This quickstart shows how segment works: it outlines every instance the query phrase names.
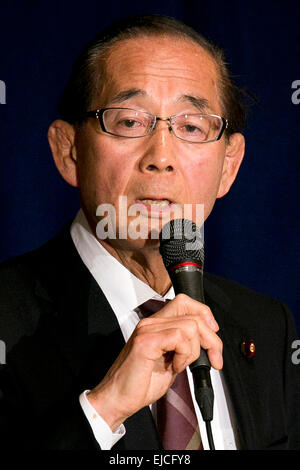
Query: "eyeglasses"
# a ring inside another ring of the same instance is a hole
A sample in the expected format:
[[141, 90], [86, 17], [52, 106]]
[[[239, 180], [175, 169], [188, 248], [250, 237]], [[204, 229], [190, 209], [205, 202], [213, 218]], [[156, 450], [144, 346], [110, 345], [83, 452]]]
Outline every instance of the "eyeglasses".
[[161, 118], [148, 113], [128, 108], [104, 108], [99, 110], [90, 111], [85, 114], [86, 117], [92, 117], [98, 119], [103, 132], [119, 137], [132, 138], [139, 138], [144, 137], [152, 133], [155, 129], [158, 121], [168, 121], [169, 125], [169, 131], [172, 131], [175, 136], [180, 139], [192, 143], [206, 143], [216, 141], [220, 139], [224, 131], [228, 126], [228, 120], [220, 116], [212, 114], [189, 114], [185, 113], [172, 116], [168, 118]]

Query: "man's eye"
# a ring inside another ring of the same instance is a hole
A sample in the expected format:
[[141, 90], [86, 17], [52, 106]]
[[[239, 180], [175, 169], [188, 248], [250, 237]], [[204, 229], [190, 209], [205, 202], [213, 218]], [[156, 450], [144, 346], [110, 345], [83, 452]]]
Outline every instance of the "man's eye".
[[126, 120], [119, 121], [119, 125], [128, 128], [132, 128], [141, 126], [142, 124], [138, 121], [130, 119], [126, 119]]
[[198, 127], [193, 125], [188, 125], [188, 124], [183, 127], [183, 131], [191, 134], [202, 133], [203, 133], [203, 131], [202, 129]]

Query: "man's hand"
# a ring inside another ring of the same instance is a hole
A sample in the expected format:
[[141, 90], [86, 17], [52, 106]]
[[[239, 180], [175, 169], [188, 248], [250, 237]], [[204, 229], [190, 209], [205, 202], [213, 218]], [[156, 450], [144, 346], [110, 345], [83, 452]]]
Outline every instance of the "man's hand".
[[222, 342], [216, 333], [219, 328], [209, 307], [183, 294], [179, 294], [158, 312], [139, 322], [130, 338], [118, 357], [102, 381], [87, 396], [92, 405], [113, 431], [130, 416], [142, 408], [156, 401], [164, 395], [175, 379], [176, 375], [181, 372], [190, 364], [199, 357], [201, 347], [207, 350], [208, 355], [211, 365], [216, 369], [221, 369], [223, 365], [222, 352]]

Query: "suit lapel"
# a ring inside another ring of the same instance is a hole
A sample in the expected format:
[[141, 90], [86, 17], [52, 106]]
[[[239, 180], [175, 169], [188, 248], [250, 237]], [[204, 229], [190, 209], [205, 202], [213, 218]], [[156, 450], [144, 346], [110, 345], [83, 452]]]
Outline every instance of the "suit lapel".
[[235, 319], [236, 315], [231, 314], [233, 308], [231, 299], [209, 278], [205, 277], [204, 280], [205, 298], [206, 302], [210, 307], [220, 327], [219, 335], [223, 342], [223, 355], [224, 363], [222, 371], [227, 387], [229, 391], [232, 404], [234, 409], [239, 438], [242, 448], [251, 449], [258, 449], [261, 441], [262, 432], [260, 428], [259, 411], [257, 409], [255, 392], [257, 379], [252, 362], [248, 360], [241, 354], [240, 345], [243, 340], [249, 338], [248, 332]]
[[[39, 257], [39, 275], [35, 291], [43, 305], [43, 311], [49, 311], [49, 331], [64, 357], [66, 362], [72, 373], [78, 375], [83, 366], [86, 366], [87, 356], [99, 342], [98, 349], [108, 347], [108, 354], [102, 354], [103, 366], [110, 367], [110, 360], [114, 360], [119, 351], [123, 347], [124, 341], [117, 320], [101, 290], [81, 260], [74, 246], [67, 227], [51, 244], [45, 246], [44, 252]], [[113, 338], [113, 342], [108, 340]]]

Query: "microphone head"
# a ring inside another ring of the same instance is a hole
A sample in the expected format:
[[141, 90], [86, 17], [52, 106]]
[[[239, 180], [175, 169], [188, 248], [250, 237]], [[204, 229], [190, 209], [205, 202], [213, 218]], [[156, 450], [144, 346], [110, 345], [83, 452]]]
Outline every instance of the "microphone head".
[[166, 268], [168, 270], [179, 263], [186, 261], [194, 262], [203, 266], [204, 260], [204, 245], [201, 230], [193, 221], [186, 219], [174, 219], [163, 226], [163, 227], [160, 233], [160, 253]]

